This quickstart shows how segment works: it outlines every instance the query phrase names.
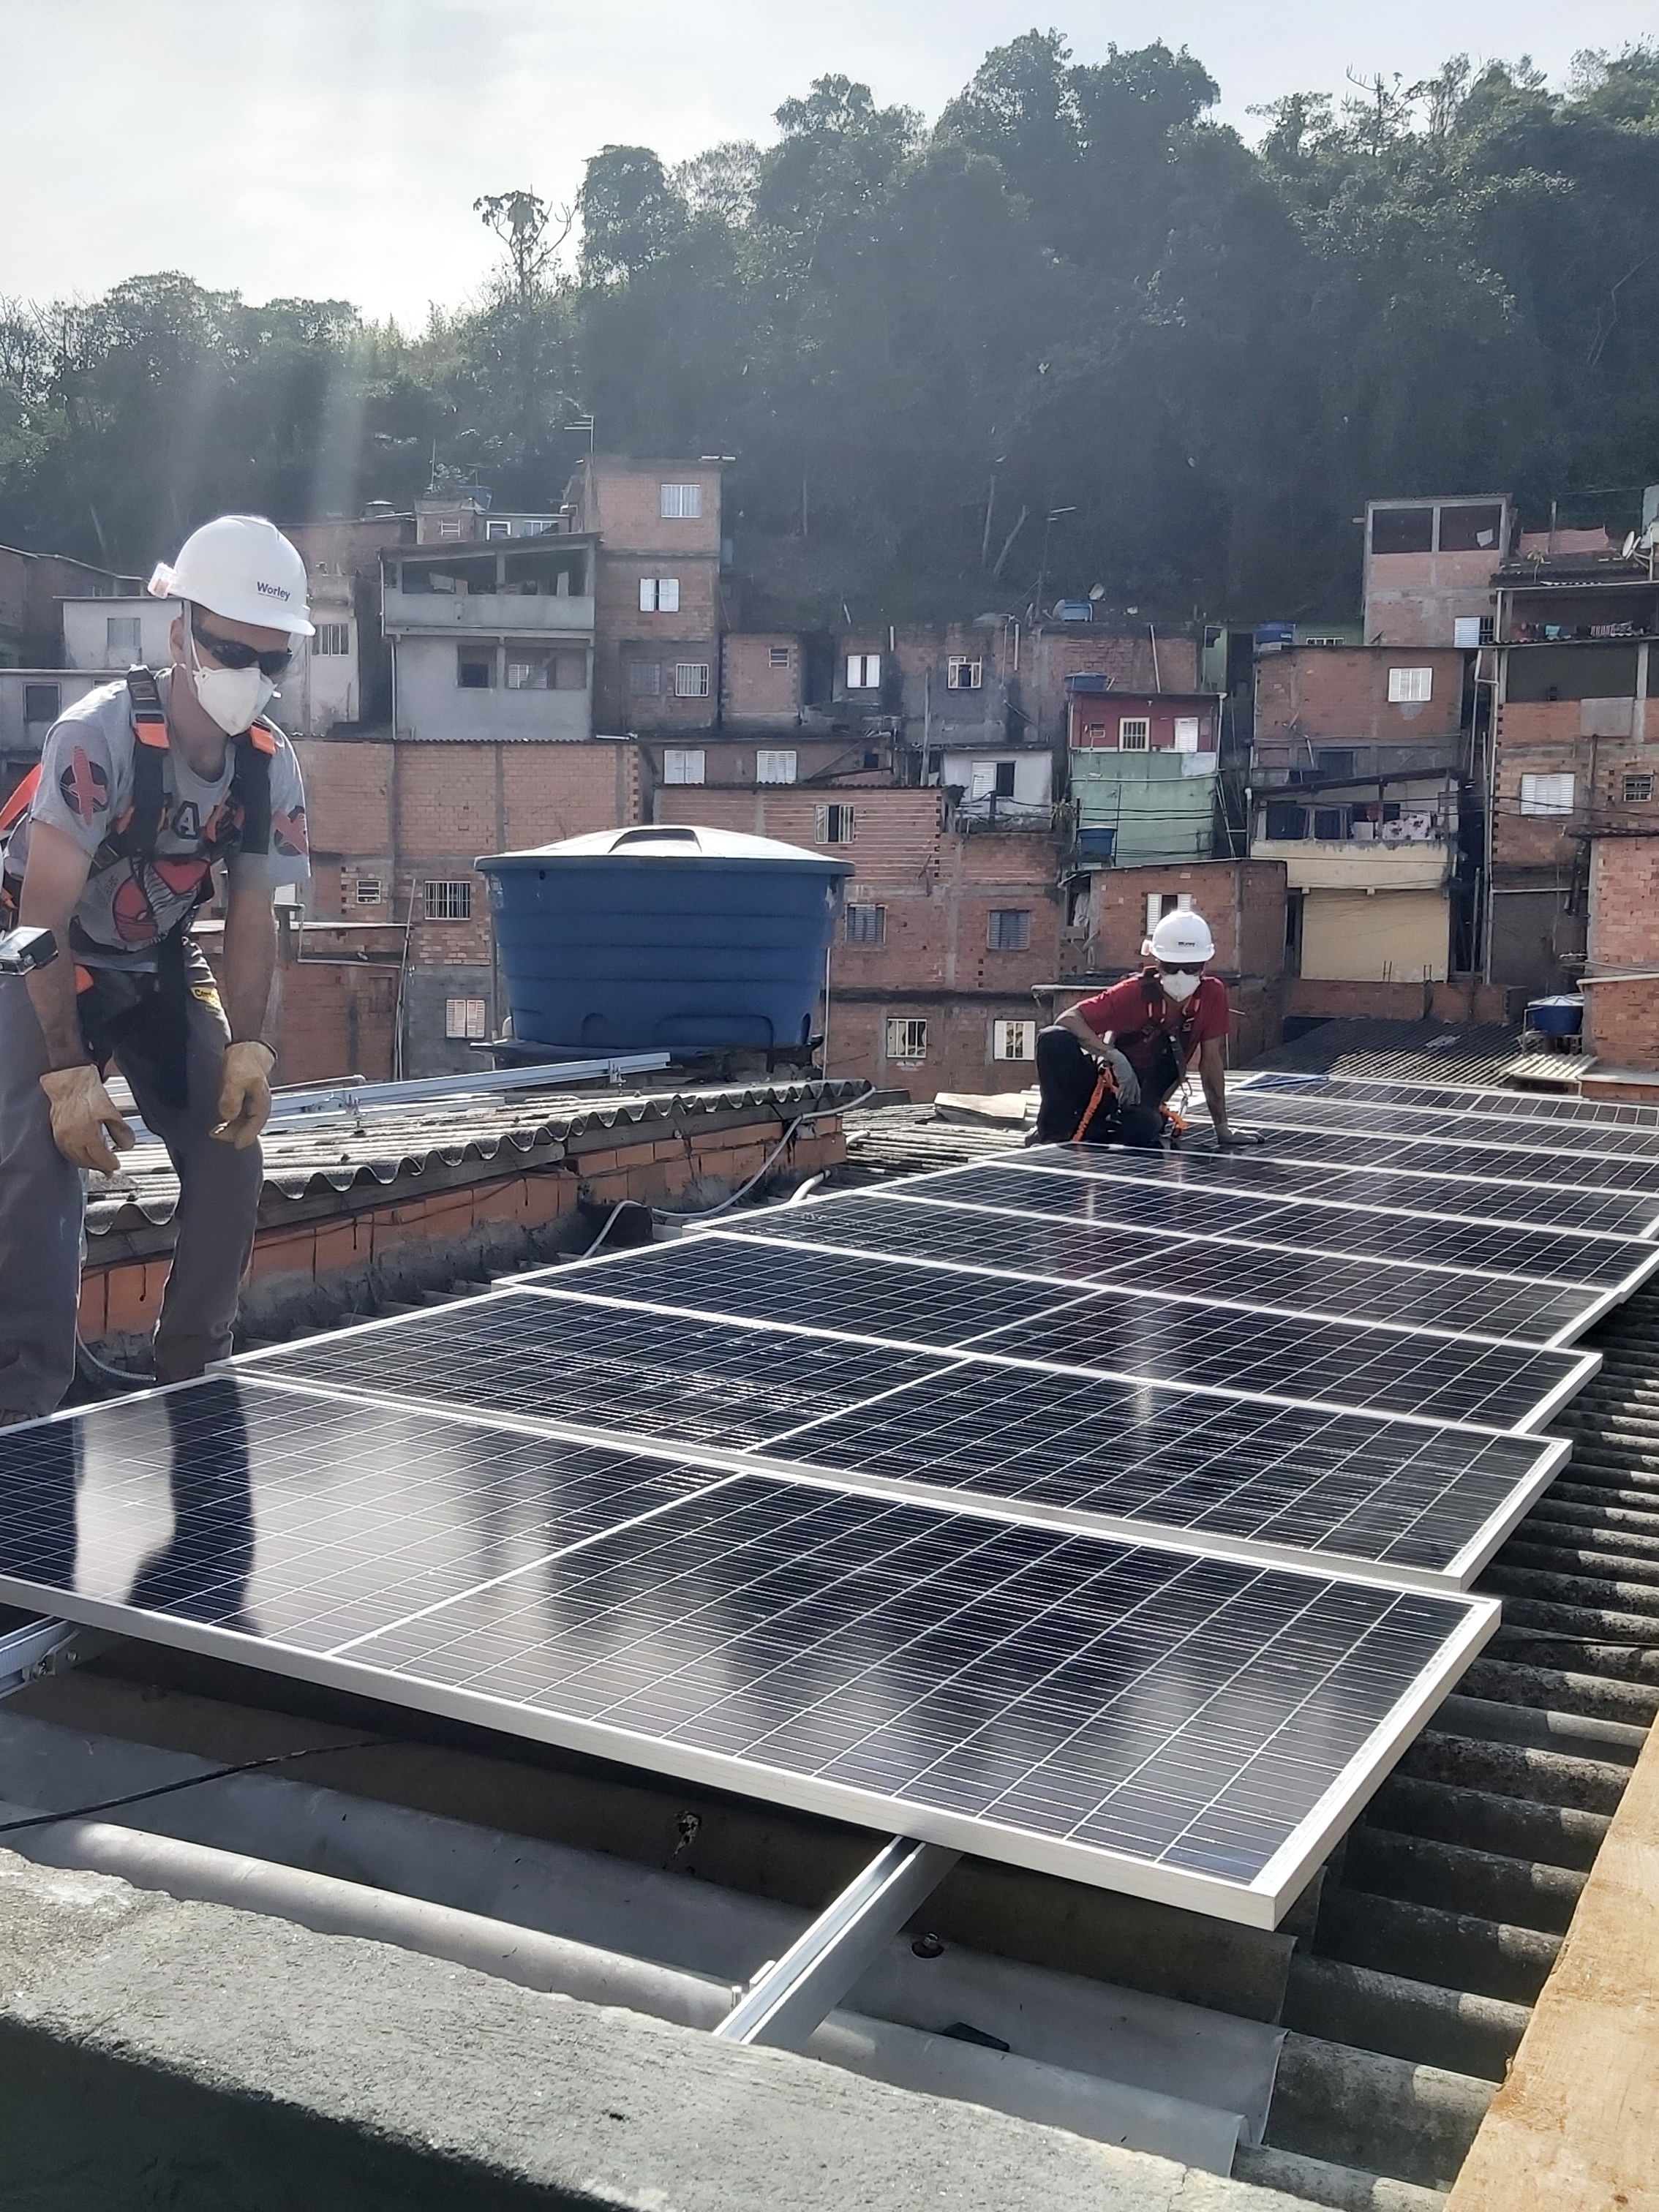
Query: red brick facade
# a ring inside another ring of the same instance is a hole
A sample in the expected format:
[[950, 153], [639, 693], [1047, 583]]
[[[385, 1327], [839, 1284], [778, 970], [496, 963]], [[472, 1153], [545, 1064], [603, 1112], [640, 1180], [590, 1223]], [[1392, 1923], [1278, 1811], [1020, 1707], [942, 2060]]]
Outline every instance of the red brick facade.
[[1630, 834], [1597, 836], [1593, 842], [1589, 883], [1589, 959], [1584, 984], [1587, 1048], [1610, 1067], [1659, 1071], [1659, 821], [1652, 828]]

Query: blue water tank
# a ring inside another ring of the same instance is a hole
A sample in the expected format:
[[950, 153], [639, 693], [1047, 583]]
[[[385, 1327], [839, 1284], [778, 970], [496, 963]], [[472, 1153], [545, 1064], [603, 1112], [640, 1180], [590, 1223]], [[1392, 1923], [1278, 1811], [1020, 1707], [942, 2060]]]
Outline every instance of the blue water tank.
[[1556, 1036], [1577, 1036], [1582, 1030], [1584, 1003], [1581, 996], [1575, 994], [1559, 994], [1535, 1000], [1528, 1003], [1526, 1011], [1528, 1026], [1540, 1034]]
[[850, 862], [763, 837], [693, 826], [655, 825], [597, 832], [533, 850], [478, 858], [476, 865], [486, 877], [517, 1040], [586, 1051], [801, 1047], [811, 1036], [842, 880], [853, 872]]

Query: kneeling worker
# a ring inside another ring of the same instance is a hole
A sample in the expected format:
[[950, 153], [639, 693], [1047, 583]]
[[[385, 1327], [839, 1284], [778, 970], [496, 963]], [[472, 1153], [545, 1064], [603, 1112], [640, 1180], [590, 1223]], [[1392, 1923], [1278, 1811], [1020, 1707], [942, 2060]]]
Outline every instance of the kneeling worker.
[[[85, 1170], [109, 1175], [135, 1139], [101, 1080], [113, 1059], [180, 1176], [175, 1247], [155, 1336], [157, 1379], [183, 1381], [227, 1352], [254, 1232], [274, 1050], [264, 1034], [276, 952], [275, 891], [308, 878], [301, 775], [289, 743], [261, 714], [299, 637], [310, 635], [304, 564], [295, 548], [264, 518], [227, 515], [198, 529], [149, 588], [185, 603], [171, 631], [171, 666], [157, 674], [143, 667], [75, 702], [48, 733], [38, 773], [0, 813], [5, 896], [18, 923], [53, 931], [63, 957], [25, 978], [0, 976], [0, 1425], [51, 1413], [74, 1377]], [[223, 1000], [188, 929], [221, 860], [226, 871]]]
[[1115, 1143], [1157, 1147], [1165, 1134], [1164, 1103], [1184, 1080], [1194, 1057], [1218, 1146], [1228, 1144], [1224, 1043], [1229, 1031], [1230, 1011], [1225, 986], [1203, 970], [1215, 952], [1211, 933], [1200, 915], [1183, 910], [1162, 916], [1148, 943], [1152, 966], [1068, 1009], [1036, 1038], [1036, 1058], [1042, 1100], [1033, 1141]]

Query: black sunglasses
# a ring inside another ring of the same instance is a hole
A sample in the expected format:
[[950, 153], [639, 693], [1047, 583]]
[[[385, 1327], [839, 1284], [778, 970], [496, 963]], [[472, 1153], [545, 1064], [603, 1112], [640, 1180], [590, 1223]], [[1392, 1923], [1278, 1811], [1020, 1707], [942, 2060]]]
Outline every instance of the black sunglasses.
[[294, 659], [291, 648], [261, 652], [242, 642], [222, 637], [204, 628], [199, 621], [192, 620], [191, 632], [198, 646], [211, 654], [220, 665], [228, 670], [243, 671], [256, 665], [267, 678], [274, 680], [285, 673]]
[[1202, 974], [1206, 963], [1201, 962], [1190, 963], [1164, 961], [1158, 963], [1163, 973], [1197, 975]]

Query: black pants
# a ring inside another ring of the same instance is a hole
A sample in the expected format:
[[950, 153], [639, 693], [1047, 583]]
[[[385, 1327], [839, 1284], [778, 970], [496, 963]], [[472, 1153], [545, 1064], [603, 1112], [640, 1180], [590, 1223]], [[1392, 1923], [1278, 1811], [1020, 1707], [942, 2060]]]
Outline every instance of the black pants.
[[[1095, 1089], [1101, 1067], [1069, 1029], [1055, 1024], [1038, 1033], [1035, 1055], [1041, 1103], [1035, 1133], [1037, 1142], [1070, 1142], [1079, 1136], [1079, 1127]], [[1140, 1105], [1122, 1109], [1115, 1093], [1109, 1093], [1091, 1118], [1081, 1140], [1091, 1143], [1116, 1143], [1143, 1148], [1159, 1146], [1164, 1127], [1158, 1099], [1145, 1096]]]

